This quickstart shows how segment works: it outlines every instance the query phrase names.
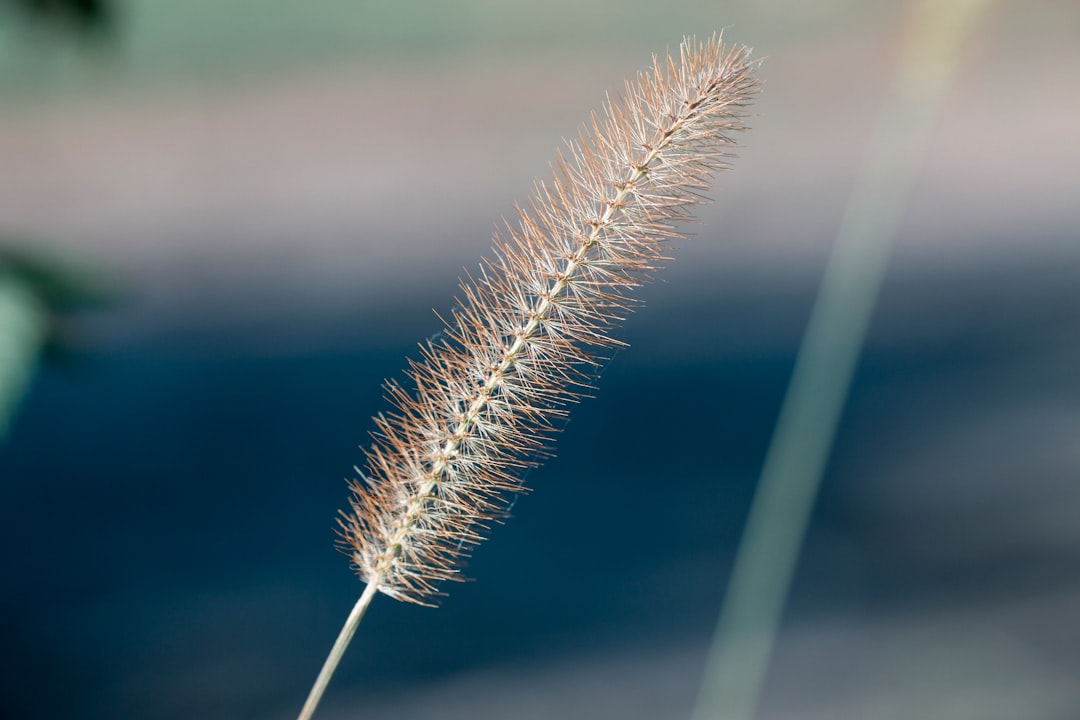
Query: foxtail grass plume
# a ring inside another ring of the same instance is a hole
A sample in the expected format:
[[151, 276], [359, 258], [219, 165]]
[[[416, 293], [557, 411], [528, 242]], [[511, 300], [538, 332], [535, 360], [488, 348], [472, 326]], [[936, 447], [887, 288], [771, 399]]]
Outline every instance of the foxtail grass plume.
[[394, 411], [375, 418], [377, 432], [364, 481], [352, 483], [351, 512], [342, 521], [345, 546], [362, 578], [393, 598], [427, 604], [436, 596], [441, 582], [459, 577], [459, 560], [483, 538], [487, 523], [501, 514], [509, 497], [521, 490], [521, 471], [543, 457], [549, 434], [589, 380], [604, 348], [615, 344], [609, 333], [633, 303], [628, 294], [665, 260], [668, 241], [681, 236], [676, 225], [688, 219], [688, 208], [700, 202], [711, 172], [727, 167], [734, 131], [742, 130], [744, 110], [758, 86], [746, 48], [728, 48], [716, 37], [704, 42], [684, 41], [677, 57], [654, 58], [653, 69], [626, 84], [624, 97], [593, 116], [568, 151], [557, 154], [551, 179], [537, 184], [527, 207], [518, 209], [518, 219], [496, 235], [493, 255], [461, 283], [461, 296], [439, 342], [425, 344], [406, 372], [412, 391], [393, 381], [386, 386]]
[[629, 294], [665, 262], [669, 241], [682, 237], [679, 225], [691, 219], [688, 209], [701, 202], [712, 172], [726, 168], [735, 144], [731, 134], [745, 129], [746, 108], [759, 87], [748, 48], [726, 46], [718, 34], [705, 41], [684, 40], [677, 55], [654, 56], [652, 69], [627, 82], [622, 96], [591, 116], [576, 140], [555, 158], [550, 179], [537, 183], [529, 201], [495, 238], [492, 255], [461, 283], [461, 295], [439, 341], [425, 343], [406, 372], [408, 387], [393, 381], [385, 386], [393, 411], [377, 416], [374, 445], [367, 452], [367, 476], [351, 484], [350, 511], [340, 518], [342, 546], [367, 586], [312, 692], [315, 703], [374, 592], [425, 605], [433, 604], [444, 581], [459, 578], [460, 564], [521, 487], [521, 474], [546, 456], [551, 433], [590, 382], [605, 350], [617, 344], [610, 333], [635, 303]]

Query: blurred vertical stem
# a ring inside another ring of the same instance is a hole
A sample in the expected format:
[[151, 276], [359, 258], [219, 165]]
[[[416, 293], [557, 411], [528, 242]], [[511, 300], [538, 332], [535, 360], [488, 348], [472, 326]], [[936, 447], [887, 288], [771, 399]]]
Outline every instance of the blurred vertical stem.
[[693, 716], [695, 720], [750, 720], [754, 717], [800, 549], [891, 252], [892, 243], [904, 213], [937, 112], [951, 80], [963, 41], [986, 0], [922, 0], [918, 7], [890, 91], [886, 97], [837, 235], [799, 352], [744, 530]]
[[47, 311], [39, 296], [27, 281], [0, 268], [0, 442], [5, 438], [18, 405], [30, 381], [47, 334]]

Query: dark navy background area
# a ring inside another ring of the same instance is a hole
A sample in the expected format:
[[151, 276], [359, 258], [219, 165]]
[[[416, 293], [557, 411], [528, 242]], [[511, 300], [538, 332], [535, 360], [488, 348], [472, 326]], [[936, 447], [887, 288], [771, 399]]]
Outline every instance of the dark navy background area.
[[[407, 313], [388, 305], [379, 322], [351, 329], [335, 344], [291, 354], [237, 348], [235, 339], [175, 339], [87, 353], [63, 365], [43, 366], [0, 458], [0, 559], [4, 567], [2, 671], [5, 716], [15, 718], [285, 718], [301, 699], [361, 585], [332, 547], [334, 522], [373, 413], [383, 408], [379, 385], [436, 325], [429, 312]], [[810, 276], [719, 287], [683, 268], [677, 280], [647, 289], [648, 305], [631, 317], [622, 336], [631, 346], [616, 354], [557, 440], [557, 457], [533, 472], [506, 525], [494, 527], [466, 571], [473, 582], [450, 586], [442, 607], [434, 611], [378, 597], [332, 687], [328, 708], [347, 698], [442, 680], [471, 669], [681, 647], [702, 662], [735, 546], [788, 376], [815, 280]], [[802, 558], [785, 625], [891, 617], [928, 604], [978, 608], [1025, 597], [1077, 597], [1080, 538], [1039, 538], [1039, 515], [1077, 512], [1076, 464], [1046, 456], [1040, 439], [1068, 428], [1048, 428], [1041, 411], [1076, 410], [1080, 270], [1074, 251], [1055, 258], [955, 274], [901, 269], [890, 278], [863, 358]], [[1039, 619], [1049, 627], [1027, 639], [1048, 663], [1078, 669], [1075, 602]], [[954, 437], [964, 427], [975, 427], [976, 445]], [[911, 315], [928, 316], [912, 336]], [[951, 318], [935, 329], [932, 316]]]

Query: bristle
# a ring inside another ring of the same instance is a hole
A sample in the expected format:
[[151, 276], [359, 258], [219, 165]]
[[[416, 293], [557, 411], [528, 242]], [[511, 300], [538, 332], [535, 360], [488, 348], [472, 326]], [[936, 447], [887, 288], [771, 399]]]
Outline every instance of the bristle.
[[704, 42], [685, 40], [677, 56], [655, 57], [652, 70], [627, 83], [624, 97], [592, 115], [567, 153], [557, 153], [549, 180], [539, 183], [515, 223], [496, 235], [492, 256], [482, 262], [477, 276], [463, 279], [457, 308], [440, 341], [427, 343], [406, 371], [411, 390], [391, 381], [385, 388], [394, 412], [376, 417], [375, 441], [367, 454], [367, 477], [352, 484], [351, 511], [340, 520], [346, 550], [362, 578], [390, 597], [430, 605], [443, 580], [458, 579], [460, 563], [521, 488], [521, 474], [545, 456], [550, 434], [589, 383], [605, 349], [618, 344], [609, 334], [635, 303], [629, 294], [665, 262], [668, 241], [681, 236], [678, 226], [690, 219], [688, 208], [700, 202], [711, 173], [728, 167], [733, 131], [743, 130], [744, 110], [759, 87], [747, 48], [726, 48], [718, 35]]

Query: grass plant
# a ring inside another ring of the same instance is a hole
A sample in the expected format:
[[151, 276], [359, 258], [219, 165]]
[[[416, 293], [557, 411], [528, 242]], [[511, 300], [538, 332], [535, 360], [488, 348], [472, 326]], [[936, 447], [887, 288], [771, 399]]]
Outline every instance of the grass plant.
[[406, 371], [407, 384], [391, 381], [385, 387], [392, 409], [375, 417], [374, 443], [367, 452], [367, 474], [351, 484], [350, 510], [340, 518], [342, 547], [367, 587], [346, 620], [299, 716], [310, 718], [370, 602], [377, 593], [423, 605], [435, 605], [445, 581], [460, 579], [460, 563], [484, 537], [490, 523], [502, 517], [510, 499], [523, 490], [521, 474], [548, 456], [552, 432], [591, 383], [606, 350], [618, 344], [610, 332], [636, 303], [631, 293], [666, 261], [670, 241], [683, 236], [680, 227], [708, 188], [712, 174], [727, 167], [735, 144], [731, 134], [744, 130], [747, 108], [759, 87], [749, 49], [729, 46], [716, 35], [703, 41], [686, 39], [675, 54], [655, 56], [650, 70], [627, 82], [621, 97], [606, 104], [555, 159], [550, 178], [537, 183], [531, 198], [495, 237], [492, 255], [461, 282], [461, 296], [439, 339], [425, 343]]

